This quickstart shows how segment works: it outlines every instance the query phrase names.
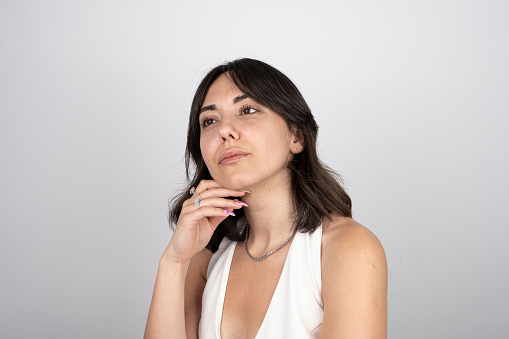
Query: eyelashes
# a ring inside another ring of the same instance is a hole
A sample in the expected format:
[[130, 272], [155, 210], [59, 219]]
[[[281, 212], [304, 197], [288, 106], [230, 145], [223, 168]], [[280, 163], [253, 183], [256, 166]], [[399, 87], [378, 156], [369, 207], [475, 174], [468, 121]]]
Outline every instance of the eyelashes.
[[239, 113], [241, 113], [245, 115], [254, 114], [254, 113], [258, 112], [258, 110], [252, 106], [248, 104], [244, 104], [240, 109]]
[[210, 118], [205, 118], [200, 120], [200, 126], [204, 128], [214, 123], [217, 120]]
[[[245, 104], [240, 107], [238, 114], [241, 115], [248, 116], [257, 113], [259, 110], [251, 105], [249, 104]], [[201, 127], [205, 128], [219, 121], [214, 118], [214, 117], [207, 116], [199, 120], [199, 122]]]

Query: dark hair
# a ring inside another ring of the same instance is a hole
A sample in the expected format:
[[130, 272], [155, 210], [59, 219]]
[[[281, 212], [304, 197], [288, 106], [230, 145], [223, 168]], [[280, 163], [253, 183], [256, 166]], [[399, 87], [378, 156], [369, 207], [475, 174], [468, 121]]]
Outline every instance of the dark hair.
[[[290, 130], [301, 132], [304, 138], [303, 149], [300, 153], [294, 155], [288, 166], [292, 174], [291, 179], [294, 204], [294, 219], [297, 231], [304, 232], [312, 232], [319, 226], [324, 217], [331, 218], [333, 213], [351, 218], [351, 199], [342, 187], [339, 175], [319, 161], [316, 149], [318, 127], [308, 106], [298, 89], [289, 78], [273, 67], [261, 61], [245, 58], [229, 62], [214, 68], [207, 74], [198, 87], [192, 103], [189, 120], [185, 157], [186, 175], [191, 184], [173, 200], [169, 218], [172, 225], [177, 223], [184, 201], [190, 197], [189, 189], [198, 185], [201, 180], [212, 178], [202, 157], [200, 146], [200, 136], [199, 113], [209, 87], [221, 74], [226, 74], [240, 90], [253, 100], [279, 114], [287, 123]], [[237, 241], [243, 240], [246, 220], [242, 210], [235, 210], [237, 217], [228, 217], [219, 225], [207, 246], [214, 253], [224, 237]], [[194, 166], [191, 180], [191, 161]]]

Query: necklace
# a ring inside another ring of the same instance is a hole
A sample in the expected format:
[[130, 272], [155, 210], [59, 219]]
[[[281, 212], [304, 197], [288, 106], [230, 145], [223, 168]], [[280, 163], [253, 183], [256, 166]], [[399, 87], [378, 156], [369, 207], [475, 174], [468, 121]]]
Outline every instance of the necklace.
[[247, 224], [246, 235], [244, 245], [245, 251], [249, 258], [255, 261], [260, 261], [266, 259], [266, 258], [285, 246], [289, 241], [293, 235], [296, 229], [296, 227], [293, 228], [291, 233], [284, 243], [279, 246], [275, 249], [259, 258], [255, 258], [250, 255], [247, 249], [247, 243], [249, 232], [249, 228], [250, 226], [248, 222]]

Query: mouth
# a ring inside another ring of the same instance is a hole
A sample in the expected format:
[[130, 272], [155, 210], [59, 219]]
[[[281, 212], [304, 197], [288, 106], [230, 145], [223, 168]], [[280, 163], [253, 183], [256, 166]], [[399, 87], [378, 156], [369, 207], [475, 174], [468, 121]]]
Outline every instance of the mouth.
[[233, 164], [237, 162], [243, 158], [249, 155], [249, 153], [245, 151], [237, 149], [229, 149], [224, 151], [223, 151], [219, 159], [219, 164], [222, 165], [229, 165]]

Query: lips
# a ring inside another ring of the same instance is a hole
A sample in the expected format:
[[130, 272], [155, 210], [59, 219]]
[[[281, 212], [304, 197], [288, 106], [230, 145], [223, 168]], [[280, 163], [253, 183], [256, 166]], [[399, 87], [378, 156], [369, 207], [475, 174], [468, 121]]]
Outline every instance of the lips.
[[248, 152], [238, 149], [227, 149], [221, 153], [219, 160], [219, 164], [222, 165], [228, 165], [233, 164], [250, 154]]

